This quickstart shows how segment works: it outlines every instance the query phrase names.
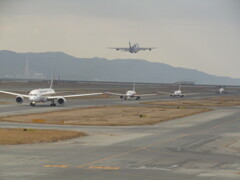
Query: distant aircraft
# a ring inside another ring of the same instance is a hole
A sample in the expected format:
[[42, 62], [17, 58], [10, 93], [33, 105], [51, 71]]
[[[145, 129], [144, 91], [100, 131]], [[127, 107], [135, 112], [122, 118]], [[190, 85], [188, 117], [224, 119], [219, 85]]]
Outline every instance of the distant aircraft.
[[139, 100], [141, 97], [146, 96], [153, 96], [158, 94], [137, 94], [135, 90], [135, 84], [134, 82], [133, 89], [134, 90], [130, 90], [128, 91], [124, 94], [118, 93], [114, 93], [108, 92], [105, 94], [120, 96], [121, 99], [128, 100], [131, 98], [135, 98], [135, 100]]
[[217, 90], [216, 93], [221, 94], [227, 94], [227, 90], [226, 92], [223, 86]]
[[39, 89], [35, 89], [31, 91], [30, 92], [27, 96], [27, 94], [22, 94], [11, 92], [5, 91], [1, 91], [0, 89], [0, 93], [1, 93], [18, 96], [16, 98], [16, 102], [20, 104], [23, 103], [24, 99], [24, 98], [28, 98], [30, 102], [30, 106], [34, 106], [37, 104], [35, 103], [43, 102], [43, 103], [47, 102], [51, 102], [51, 106], [56, 106], [55, 99], [58, 104], [62, 105], [66, 103], [66, 99], [64, 98], [73, 97], [88, 96], [104, 94], [102, 93], [98, 93], [80, 94], [71, 95], [57, 96], [50, 96], [56, 94], [56, 93], [53, 88], [52, 90], [53, 81], [53, 77], [51, 80], [51, 83], [49, 88]]
[[142, 48], [141, 49], [137, 43], [136, 43], [133, 45], [131, 45], [130, 41], [129, 43], [129, 47], [125, 48], [113, 48], [115, 47], [109, 49], [116, 49], [118, 51], [126, 51], [132, 53], [137, 53], [137, 52], [142, 50], [143, 51], [147, 50], [151, 51], [152, 49], [156, 49], [154, 47]]
[[171, 96], [172, 97], [184, 97], [185, 95], [189, 95], [198, 94], [196, 93], [189, 93], [185, 94], [187, 93], [183, 94], [181, 90], [181, 85], [180, 83], [179, 87], [180, 88], [172, 93], [164, 92], [157, 91], [161, 94], [167, 94]]
[[213, 90], [211, 89], [209, 90], [214, 91], [218, 94], [227, 94], [227, 92], [222, 85], [218, 90]]

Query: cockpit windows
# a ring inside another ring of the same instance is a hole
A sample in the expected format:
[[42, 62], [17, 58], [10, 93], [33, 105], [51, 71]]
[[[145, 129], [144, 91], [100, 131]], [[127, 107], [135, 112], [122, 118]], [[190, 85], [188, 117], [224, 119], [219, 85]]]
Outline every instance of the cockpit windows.
[[37, 94], [28, 94], [31, 96], [37, 96]]

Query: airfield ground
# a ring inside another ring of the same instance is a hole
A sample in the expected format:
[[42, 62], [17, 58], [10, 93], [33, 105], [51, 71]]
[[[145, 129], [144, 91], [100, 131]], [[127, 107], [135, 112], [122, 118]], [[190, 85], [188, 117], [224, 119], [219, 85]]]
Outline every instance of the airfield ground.
[[76, 131], [72, 131], [54, 130], [50, 130], [30, 129], [26, 129], [28, 128], [20, 129], [1, 129], [0, 127], [0, 145], [6, 145], [25, 144], [41, 143], [50, 142], [56, 142], [70, 139], [74, 138], [78, 138], [86, 135], [85, 133]]
[[[184, 92], [199, 92], [200, 94], [175, 99], [165, 95], [150, 97], [145, 97], [137, 101], [133, 100], [125, 101], [118, 98], [109, 98], [103, 97], [94, 99], [67, 99], [65, 106], [59, 106], [52, 108], [47, 104], [39, 104], [35, 107], [30, 107], [27, 100], [22, 105], [15, 104], [15, 97], [0, 95], [1, 102], [8, 102], [0, 105], [0, 118], [17, 118], [21, 120], [28, 117], [33, 123], [21, 123], [10, 121], [0, 121], [0, 127], [4, 129], [19, 129], [23, 133], [27, 133], [22, 129], [32, 130], [41, 129], [85, 132], [89, 136], [50, 143], [40, 143], [12, 145], [0, 145], [0, 157], [1, 161], [0, 180], [25, 179], [33, 179], [37, 180], [48, 179], [56, 179], [60, 180], [71, 179], [95, 179], [102, 180], [109, 179], [120, 180], [124, 179], [133, 180], [157, 180], [161, 179], [168, 180], [176, 179], [181, 180], [189, 179], [200, 180], [214, 180], [239, 179], [240, 173], [240, 134], [239, 87], [228, 87], [229, 95], [219, 95], [208, 89], [214, 89], [218, 87], [200, 86], [182, 86]], [[77, 83], [62, 82], [54, 85], [55, 91], [69, 91], [73, 90], [77, 93], [98, 92], [124, 92], [132, 87], [132, 83]], [[99, 122], [103, 123], [102, 119], [115, 120], [124, 120], [128, 121], [135, 118], [135, 121], [155, 120], [168, 116], [175, 119], [152, 125], [130, 126], [86, 126], [74, 124], [83, 114], [90, 121], [99, 119]], [[48, 86], [46, 82], [39, 83], [23, 82], [18, 84], [5, 82], [0, 85], [1, 90], [19, 90], [19, 92], [27, 92], [31, 89]], [[137, 84], [136, 88], [139, 93], [152, 93], [157, 90], [171, 92], [177, 89], [178, 85], [142, 84]], [[207, 110], [207, 112], [199, 113], [189, 116], [183, 112], [199, 109]], [[44, 114], [56, 120], [55, 124], [47, 124]], [[65, 124], [71, 118], [75, 119], [73, 125]], [[185, 117], [179, 118], [175, 117], [180, 111]], [[62, 118], [67, 120], [60, 121], [56, 118]], [[7, 131], [4, 135], [12, 134]]]
[[113, 107], [101, 107], [81, 108], [70, 110], [65, 110], [57, 112], [42, 113], [38, 114], [22, 115], [3, 117], [0, 118], [0, 121], [18, 122], [27, 123], [37, 123], [56, 124], [75, 125], [98, 126], [126, 126], [147, 125], [151, 125], [159, 123], [165, 121], [183, 117], [191, 115], [198, 113], [209, 111], [209, 109], [203, 108], [189, 108], [167, 107], [166, 108], [160, 107], [133, 107], [123, 106], [125, 107], [118, 106]]
[[49, 112], [33, 114], [19, 115], [0, 117], [0, 121], [28, 123], [60, 124], [65, 125], [74, 125], [97, 126], [128, 126], [147, 125], [151, 125], [166, 121], [188, 116], [199, 113], [210, 111], [211, 109], [206, 107], [236, 106], [240, 105], [240, 96], [226, 96], [222, 97], [216, 97], [197, 99], [177, 99], [174, 101], [166, 101], [143, 102], [141, 106], [111, 106], [89, 107]]
[[144, 102], [144, 104], [159, 105], [166, 106], [170, 106], [189, 107], [215, 107], [234, 106], [240, 106], [240, 97], [239, 95], [235, 95], [233, 96], [221, 96], [208, 98], [194, 99], [177, 99], [173, 101], [162, 101], [148, 102]]

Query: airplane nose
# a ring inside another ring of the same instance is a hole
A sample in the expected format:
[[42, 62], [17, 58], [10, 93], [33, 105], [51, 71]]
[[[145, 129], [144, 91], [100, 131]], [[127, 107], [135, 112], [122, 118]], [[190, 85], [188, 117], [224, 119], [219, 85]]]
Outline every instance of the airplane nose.
[[29, 96], [29, 100], [32, 101], [36, 100], [35, 99], [35, 97], [31, 96]]

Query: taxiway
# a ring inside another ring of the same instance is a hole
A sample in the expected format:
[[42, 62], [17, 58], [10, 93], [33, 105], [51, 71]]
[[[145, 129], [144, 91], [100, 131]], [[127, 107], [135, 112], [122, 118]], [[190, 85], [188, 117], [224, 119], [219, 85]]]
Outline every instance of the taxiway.
[[[71, 179], [103, 180], [108, 179], [120, 180], [124, 179], [129, 180], [157, 180], [161, 179], [168, 180], [176, 179], [183, 180], [189, 179], [200, 180], [214, 180], [239, 179], [240, 173], [240, 107], [223, 107], [212, 111], [149, 126], [109, 127], [79, 126], [61, 125], [31, 124], [0, 122], [0, 128], [28, 128], [73, 130], [82, 131], [90, 135], [88, 137], [80, 138], [61, 142], [5, 146], [0, 146], [0, 158], [1, 162], [0, 175], [0, 180], [25, 179], [32, 179], [36, 180], [51, 179], [56, 179], [60, 180]], [[49, 104], [41, 104], [35, 107], [31, 107], [26, 103], [19, 105], [13, 103], [0, 105], [0, 116], [35, 113], [94, 106], [133, 105], [142, 105], [138, 102], [151, 101], [158, 101], [164, 99], [169, 99], [169, 97], [159, 96], [144, 98], [139, 101], [132, 100], [128, 101], [124, 101], [117, 98], [69, 100], [65, 106], [55, 107], [49, 107]], [[198, 98], [210, 96], [217, 96], [212, 94], [204, 94], [196, 96], [190, 96], [186, 98]]]
[[94, 127], [72, 126], [24, 124], [1, 122], [0, 126], [4, 128], [13, 128], [17, 127], [28, 128], [79, 130], [87, 133], [91, 136], [62, 142], [25, 145], [3, 146], [0, 147], [1, 170], [0, 168], [0, 179], [6, 180], [13, 179], [101, 179], [170, 179], [210, 179], [214, 180], [225, 179], [239, 179], [240, 165], [240, 156], [239, 152], [240, 142], [240, 134], [239, 107], [217, 110], [188, 117], [162, 123], [152, 126], [124, 127]]

